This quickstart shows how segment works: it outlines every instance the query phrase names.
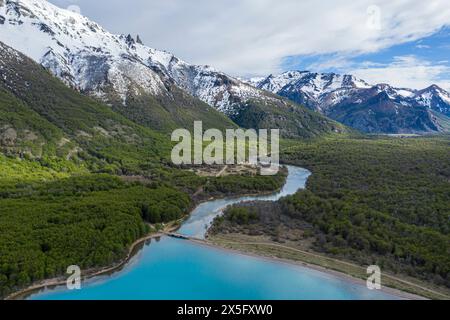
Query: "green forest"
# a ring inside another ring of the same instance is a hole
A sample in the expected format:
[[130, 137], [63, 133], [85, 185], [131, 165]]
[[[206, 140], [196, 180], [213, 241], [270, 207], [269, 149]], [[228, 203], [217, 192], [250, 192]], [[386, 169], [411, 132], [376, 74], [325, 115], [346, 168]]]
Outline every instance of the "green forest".
[[[274, 177], [250, 176], [235, 176], [216, 178], [199, 177], [191, 172], [168, 168], [161, 168], [149, 171], [147, 177], [141, 181], [127, 182], [127, 176], [116, 176], [104, 173], [90, 173], [66, 162], [63, 170], [58, 170], [58, 160], [50, 166], [44, 166], [38, 161], [21, 160], [0, 156], [1, 181], [0, 186], [0, 296], [4, 296], [37, 281], [63, 275], [68, 265], [77, 264], [84, 270], [95, 267], [107, 266], [125, 257], [131, 244], [143, 236], [155, 231], [158, 224], [174, 221], [186, 216], [198, 200], [209, 197], [274, 190], [284, 185], [285, 171]], [[204, 189], [196, 200], [191, 197], [198, 188]]]
[[160, 210], [165, 207], [172, 208], [178, 219], [188, 208], [191, 202], [186, 195], [172, 188], [165, 187], [125, 184], [117, 178], [105, 175], [91, 175], [84, 177], [68, 178], [40, 185], [19, 187], [7, 193], [3, 192], [0, 202], [1, 209], [0, 238], [0, 291], [2, 295], [29, 284], [35, 281], [64, 274], [66, 267], [75, 264], [85, 269], [97, 266], [107, 265], [124, 257], [131, 243], [149, 232], [149, 228], [144, 222], [146, 208], [151, 207]]
[[383, 269], [428, 281], [450, 288], [450, 137], [429, 137], [402, 139], [371, 137], [355, 137], [350, 139], [330, 138], [307, 142], [285, 141], [283, 157], [285, 162], [305, 167], [313, 173], [307, 184], [307, 189], [273, 204], [261, 202], [229, 208], [225, 216], [216, 220], [212, 233], [239, 233], [270, 236], [275, 242], [293, 241], [299, 244], [312, 243], [312, 250], [331, 256], [356, 262], [361, 265], [377, 264]]
[[[63, 275], [68, 265], [77, 264], [83, 269], [108, 266], [124, 258], [131, 244], [138, 239], [154, 231], [164, 223], [184, 218], [197, 202], [210, 198], [275, 191], [285, 183], [286, 169], [274, 177], [246, 174], [211, 177], [197, 175], [188, 168], [172, 166], [170, 159], [171, 143], [167, 132], [179, 126], [189, 127], [193, 120], [204, 119], [205, 127], [236, 128], [236, 124], [215, 110], [175, 88], [171, 88], [172, 98], [129, 97], [130, 109], [117, 105], [108, 106], [72, 90], [36, 63], [0, 43], [0, 272], [0, 298], [40, 280]], [[283, 128], [284, 136], [305, 139], [283, 141], [281, 156], [283, 162], [308, 168], [313, 174], [308, 181], [307, 190], [273, 204], [256, 204], [251, 208], [232, 208], [218, 224], [237, 231], [271, 235], [277, 241], [284, 241], [294, 229], [313, 242], [314, 250], [363, 264], [376, 262], [388, 269], [449, 286], [450, 248], [450, 139], [446, 137], [429, 137], [402, 139], [357, 136], [344, 138], [338, 136], [354, 134], [348, 128], [306, 109], [285, 104], [283, 99], [275, 105], [265, 102], [249, 101], [245, 109], [233, 120], [244, 127]]]

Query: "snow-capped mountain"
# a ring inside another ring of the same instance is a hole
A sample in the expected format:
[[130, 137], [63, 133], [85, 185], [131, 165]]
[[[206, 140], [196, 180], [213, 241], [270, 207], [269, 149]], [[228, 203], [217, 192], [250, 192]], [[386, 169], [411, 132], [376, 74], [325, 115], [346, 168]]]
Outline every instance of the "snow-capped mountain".
[[290, 98], [295, 97], [296, 102], [303, 104], [318, 110], [324, 110], [330, 105], [337, 103], [348, 97], [349, 93], [354, 89], [370, 88], [371, 86], [365, 82], [349, 75], [325, 74], [321, 74], [304, 71], [290, 71], [277, 76], [272, 75], [262, 80], [251, 83], [261, 89]]
[[[227, 115], [239, 125], [246, 127], [258, 127], [262, 125], [290, 123], [291, 133], [284, 130], [286, 136], [313, 135], [319, 132], [339, 131], [343, 130], [342, 126], [317, 114], [311, 114], [303, 108], [282, 98], [252, 86], [207, 66], [199, 66], [191, 65], [167, 52], [157, 50], [143, 45], [141, 41], [130, 36], [116, 35], [110, 33], [96, 23], [76, 13], [59, 8], [44, 0], [0, 0], [0, 41], [32, 58], [70, 86], [84, 93], [98, 98], [108, 103], [116, 110], [142, 124], [147, 124], [149, 118], [159, 117], [173, 106], [189, 106], [194, 104], [192, 97], [197, 98]], [[171, 111], [164, 119], [174, 119], [187, 112]], [[158, 111], [148, 112], [149, 106], [156, 100], [162, 106]], [[253, 110], [259, 112], [257, 118], [249, 114]], [[309, 127], [314, 128], [311, 132], [305, 132]], [[197, 112], [204, 116], [204, 110]], [[187, 99], [186, 94], [190, 96], [192, 100]]]
[[431, 86], [422, 90], [414, 92], [410, 97], [410, 98], [414, 99], [417, 104], [424, 106], [436, 111], [444, 114], [450, 117], [450, 93], [444, 90], [436, 85]]
[[140, 90], [155, 95], [168, 93], [163, 82], [169, 78], [178, 86], [212, 106], [216, 107], [222, 111], [231, 112], [234, 98], [251, 98], [265, 96], [259, 90], [206, 66], [196, 66], [188, 64], [170, 53], [149, 48], [129, 36], [111, 34], [96, 23], [76, 13], [59, 8], [43, 0], [0, 0], [0, 16], [1, 26], [0, 41], [27, 55], [48, 69], [67, 84], [83, 92], [107, 99], [107, 94], [112, 91], [120, 96], [124, 104], [131, 89], [136, 93]]
[[145, 65], [142, 57], [133, 48], [129, 38], [110, 34], [97, 24], [80, 15], [73, 12], [61, 9], [45, 1], [39, 0], [20, 0], [16, 1], [0, 0], [0, 18], [3, 22], [1, 28], [0, 41], [25, 54], [48, 69], [67, 84], [81, 91], [93, 94], [101, 97], [105, 95], [108, 86], [112, 85], [115, 93], [125, 100], [129, 88], [132, 82], [136, 84], [135, 88], [140, 87], [154, 94], [161, 94], [165, 92], [164, 85], [159, 76]]
[[191, 65], [166, 52], [158, 52], [157, 56], [150, 60], [150, 65], [171, 79], [180, 87], [199, 99], [216, 108], [220, 111], [228, 115], [233, 115], [241, 103], [253, 98], [268, 100], [277, 100], [268, 96], [260, 90], [237, 79], [231, 77], [209, 66], [201, 66]]
[[331, 73], [316, 73], [304, 71], [289, 71], [277, 76], [270, 75], [266, 78], [247, 82], [258, 88], [269, 91], [320, 112], [336, 120], [365, 132], [402, 133], [415, 132], [446, 131], [448, 124], [447, 118], [450, 114], [450, 97], [449, 93], [435, 85], [423, 90], [416, 90], [404, 88], [396, 88], [386, 84], [372, 85], [351, 75], [342, 75]]

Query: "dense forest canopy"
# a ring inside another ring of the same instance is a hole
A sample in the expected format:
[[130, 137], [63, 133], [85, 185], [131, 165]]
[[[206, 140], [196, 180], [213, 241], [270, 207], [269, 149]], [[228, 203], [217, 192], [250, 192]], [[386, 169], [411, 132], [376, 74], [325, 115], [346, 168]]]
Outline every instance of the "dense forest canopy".
[[286, 172], [282, 171], [276, 177], [269, 177], [254, 175], [214, 177], [202, 177], [186, 170], [155, 165], [140, 176], [119, 176], [106, 173], [92, 173], [83, 165], [57, 158], [30, 160], [0, 155], [0, 296], [4, 296], [37, 281], [63, 275], [67, 267], [74, 264], [84, 269], [107, 266], [124, 258], [130, 246], [134, 241], [155, 230], [161, 224], [178, 220], [186, 216], [196, 201], [213, 196], [220, 196], [276, 190], [284, 184]]
[[285, 162], [308, 168], [313, 174], [308, 180], [307, 189], [274, 204], [263, 202], [236, 206], [229, 209], [224, 217], [216, 220], [212, 233], [242, 233], [250, 235], [267, 235], [277, 242], [294, 241], [300, 246], [304, 243], [312, 243], [313, 250], [333, 256], [350, 260], [362, 265], [379, 264], [383, 269], [401, 273], [450, 287], [450, 139], [446, 137], [428, 137], [409, 139], [359, 137], [351, 139], [340, 139], [330, 138], [307, 142], [289, 141], [285, 143], [283, 157]]

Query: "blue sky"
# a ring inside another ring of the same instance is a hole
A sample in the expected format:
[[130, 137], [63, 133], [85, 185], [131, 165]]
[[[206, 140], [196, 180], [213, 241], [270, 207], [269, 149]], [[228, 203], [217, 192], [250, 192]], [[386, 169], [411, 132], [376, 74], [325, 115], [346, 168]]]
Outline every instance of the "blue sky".
[[[307, 70], [318, 72], [351, 73], [361, 77], [372, 83], [383, 82], [392, 83], [398, 86], [420, 88], [436, 83], [447, 89], [450, 89], [450, 27], [445, 26], [436, 32], [420, 39], [391, 46], [372, 53], [348, 54], [332, 53], [328, 54], [289, 56], [282, 59], [281, 67], [283, 71], [294, 70]], [[406, 80], [404, 75], [393, 76], [388, 78], [379, 77], [378, 73], [392, 71], [392, 69], [405, 73], [411, 78]], [[417, 79], [418, 69], [424, 68], [433, 71], [426, 76], [419, 74], [422, 79]]]
[[[440, 30], [432, 35], [417, 40], [392, 46], [373, 53], [360, 54], [353, 57], [349, 55], [349, 60], [356, 64], [360, 64], [368, 62], [383, 64], [387, 64], [392, 63], [394, 56], [414, 56], [420, 59], [429, 61], [435, 64], [441, 63], [448, 64], [450, 57], [450, 27], [444, 27]], [[318, 55], [293, 56], [284, 58], [282, 64], [283, 70], [298, 69], [307, 69], [311, 66], [317, 65], [327, 61], [333, 60], [339, 57], [339, 54], [333, 53], [328, 54]], [[324, 71], [333, 72], [340, 72], [340, 66], [336, 65], [324, 69]]]
[[450, 19], [450, 6], [447, 0], [319, 0], [198, 0], [194, 1], [178, 0], [49, 0], [62, 8], [75, 5], [82, 13], [114, 33], [139, 35], [149, 47], [170, 51], [190, 63], [207, 64], [232, 75], [244, 77], [269, 75], [293, 69], [327, 72], [351, 73], [371, 83], [389, 83], [399, 87], [423, 88], [434, 83], [450, 90]]

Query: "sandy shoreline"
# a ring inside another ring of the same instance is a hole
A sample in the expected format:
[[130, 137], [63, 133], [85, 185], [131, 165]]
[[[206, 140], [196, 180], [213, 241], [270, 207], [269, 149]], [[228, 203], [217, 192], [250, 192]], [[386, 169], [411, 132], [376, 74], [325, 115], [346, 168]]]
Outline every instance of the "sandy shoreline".
[[[334, 277], [344, 281], [352, 283], [356, 285], [366, 287], [365, 281], [340, 272], [316, 265], [298, 261], [265, 256], [243, 251], [226, 248], [206, 241], [194, 240], [179, 240], [182, 241], [189, 241], [195, 244], [209, 248], [243, 256], [251, 257], [268, 261], [301, 267], [320, 272], [325, 275]], [[83, 281], [90, 280], [94, 278], [106, 275], [110, 275], [121, 271], [142, 248], [137, 248], [141, 245], [145, 245], [148, 240], [168, 236], [163, 233], [156, 233], [137, 240], [132, 246], [126, 259], [114, 266], [100, 270], [89, 272], [83, 276]], [[46, 280], [10, 295], [4, 300], [18, 300], [25, 299], [31, 295], [39, 292], [44, 289], [58, 287], [66, 284], [66, 278], [55, 278]], [[429, 300], [420, 296], [385, 286], [381, 288], [381, 292], [392, 295], [400, 299], [413, 300]]]
[[[206, 241], [196, 240], [179, 240], [182, 241], [189, 241], [197, 245], [219, 250], [233, 254], [237, 254], [243, 256], [252, 257], [272, 262], [297, 266], [320, 272], [325, 275], [335, 277], [341, 280], [349, 282], [359, 286], [366, 286], [365, 281], [351, 276], [347, 274], [316, 265], [303, 262], [260, 255], [253, 253], [223, 247]], [[90, 280], [97, 277], [114, 274], [121, 271], [142, 248], [138, 248], [149, 240], [168, 236], [164, 233], [156, 233], [142, 238], [133, 243], [126, 258], [117, 265], [102, 269], [89, 272], [83, 276], [83, 281]], [[58, 287], [66, 284], [66, 278], [61, 277], [52, 279], [45, 280], [10, 295], [4, 300], [22, 300], [44, 289]], [[427, 298], [396, 289], [383, 286], [381, 292], [392, 295], [400, 299], [413, 300], [428, 300]], [[173, 228], [165, 232], [174, 231], [178, 228]]]
[[[139, 246], [144, 244], [149, 240], [159, 238], [164, 236], [168, 233], [178, 230], [180, 226], [173, 226], [175, 227], [170, 227], [162, 232], [151, 234], [137, 240], [132, 244], [126, 257], [120, 263], [108, 267], [88, 270], [85, 275], [81, 276], [83, 281], [90, 280], [96, 277], [113, 274], [114, 273], [119, 272], [126, 266], [139, 250], [136, 250]], [[66, 285], [67, 277], [58, 277], [56, 278], [48, 279], [37, 282], [25, 288], [8, 295], [4, 300], [23, 300], [32, 295], [44, 289], [57, 287], [59, 286]], [[282, 187], [276, 190], [258, 193], [249, 193], [244, 195], [212, 197], [198, 201], [187, 216], [181, 220], [186, 221], [199, 206], [208, 202], [217, 200], [257, 196], [262, 196], [274, 194], [281, 191]]]
[[[212, 243], [206, 240], [179, 240], [182, 241], [189, 241], [195, 244], [227, 252], [244, 256], [248, 256], [273, 262], [293, 265], [321, 272], [326, 275], [336, 277], [344, 281], [347, 281], [360, 286], [366, 286], [365, 281], [354, 277], [347, 274], [316, 265], [298, 261], [265, 256], [243, 251], [226, 248]], [[112, 266], [100, 269], [92, 269], [83, 276], [83, 281], [90, 280], [99, 276], [110, 275], [121, 271], [142, 248], [140, 246], [144, 244], [149, 240], [165, 236], [169, 233], [178, 230], [180, 226], [172, 226], [161, 232], [149, 235], [135, 241], [131, 246], [126, 257], [120, 262]], [[44, 289], [65, 285], [66, 281], [66, 277], [60, 277], [41, 281], [14, 293], [5, 298], [5, 300], [18, 300], [25, 299], [31, 295], [36, 293]], [[396, 289], [387, 287], [383, 287], [381, 291], [388, 294], [392, 295], [401, 299], [416, 300], [428, 300], [426, 298]], [[228, 198], [234, 198], [233, 196], [225, 197], [214, 197], [207, 199], [198, 202], [185, 219], [189, 219], [193, 212], [202, 204], [206, 202]], [[273, 194], [279, 192], [281, 189], [271, 192], [265, 192], [257, 194], [249, 194], [237, 196], [235, 198], [251, 196], [261, 196]]]
[[[144, 245], [149, 240], [163, 237], [166, 234], [158, 232], [144, 237], [135, 241], [131, 246], [127, 255], [128, 256], [116, 265], [100, 269], [96, 269], [86, 272], [86, 274], [82, 276], [82, 281], [90, 280], [94, 278], [119, 272], [123, 269], [140, 250], [139, 246]], [[57, 278], [49, 279], [41, 281], [26, 288], [16, 292], [6, 297], [5, 300], [23, 300], [31, 295], [36, 293], [44, 289], [58, 287], [66, 284], [67, 279], [63, 277], [59, 277]], [[177, 229], [167, 230], [168, 231], [172, 231]]]
[[[251, 257], [277, 263], [297, 266], [321, 272], [322, 274], [338, 278], [341, 280], [349, 282], [361, 286], [366, 287], [366, 282], [363, 280], [344, 273], [326, 268], [321, 266], [299, 261], [266, 256], [244, 251], [227, 248], [205, 241], [188, 240], [196, 244], [215, 249], [243, 256]], [[415, 294], [384, 286], [380, 291], [397, 297], [397, 298], [409, 300], [430, 300], [426, 298]]]
[[[164, 236], [168, 233], [178, 230], [180, 226], [176, 226], [165, 230], [162, 232], [149, 235], [135, 241], [130, 248], [127, 257], [117, 264], [109, 267], [93, 269], [90, 272], [89, 269], [83, 277], [83, 281], [85, 281], [100, 276], [114, 273], [119, 271], [133, 258], [136, 253], [136, 248], [146, 242], [146, 241]], [[16, 300], [25, 299], [31, 295], [45, 289], [65, 285], [67, 280], [65, 277], [59, 277], [40, 281], [39, 281], [25, 288], [8, 295], [4, 300]], [[207, 199], [203, 199], [196, 201], [195, 205], [186, 217], [180, 221], [186, 221], [199, 206], [208, 202], [217, 200], [239, 198], [243, 197], [262, 196], [275, 194], [281, 191], [283, 187], [281, 187], [273, 191], [267, 191], [259, 193], [252, 193], [237, 195], [211, 197]]]

